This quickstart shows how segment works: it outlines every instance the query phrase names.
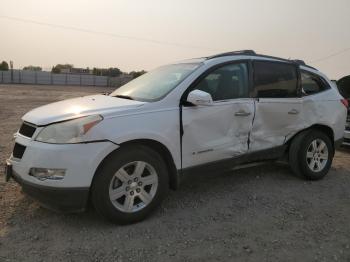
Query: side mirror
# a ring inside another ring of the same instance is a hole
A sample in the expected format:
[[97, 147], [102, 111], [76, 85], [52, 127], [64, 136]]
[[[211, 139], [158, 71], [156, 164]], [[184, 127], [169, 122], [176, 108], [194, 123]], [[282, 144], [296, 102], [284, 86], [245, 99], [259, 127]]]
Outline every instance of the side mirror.
[[210, 94], [206, 92], [197, 89], [195, 90], [194, 90], [189, 93], [186, 101], [194, 105], [211, 105], [213, 104], [213, 100]]

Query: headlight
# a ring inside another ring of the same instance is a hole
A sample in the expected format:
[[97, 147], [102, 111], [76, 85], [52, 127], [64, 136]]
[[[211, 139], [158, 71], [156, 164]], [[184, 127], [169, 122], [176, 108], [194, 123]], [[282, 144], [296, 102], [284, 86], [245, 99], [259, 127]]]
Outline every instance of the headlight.
[[42, 142], [58, 144], [71, 143], [76, 143], [85, 142], [84, 138], [87, 132], [96, 125], [103, 120], [102, 116], [98, 115], [91, 115], [93, 116], [88, 116], [75, 119], [55, 124], [50, 125], [44, 128], [37, 136], [35, 140]]

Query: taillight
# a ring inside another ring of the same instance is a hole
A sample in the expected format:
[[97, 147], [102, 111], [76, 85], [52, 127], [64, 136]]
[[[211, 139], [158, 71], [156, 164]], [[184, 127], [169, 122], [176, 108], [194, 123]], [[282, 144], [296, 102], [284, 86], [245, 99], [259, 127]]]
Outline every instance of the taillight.
[[341, 99], [341, 103], [348, 109], [349, 105], [349, 103], [347, 99]]

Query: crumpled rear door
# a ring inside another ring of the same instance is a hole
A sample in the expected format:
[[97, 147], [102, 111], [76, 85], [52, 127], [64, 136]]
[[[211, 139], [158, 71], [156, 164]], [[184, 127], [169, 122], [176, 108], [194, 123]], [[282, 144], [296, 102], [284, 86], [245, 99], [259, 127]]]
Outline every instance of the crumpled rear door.
[[302, 98], [281, 98], [277, 99], [273, 98], [261, 98], [255, 102], [256, 109], [253, 126], [250, 137], [250, 146], [249, 150], [250, 152], [276, 147], [284, 144], [287, 138], [293, 135], [304, 127], [302, 118], [303, 110], [303, 102]]

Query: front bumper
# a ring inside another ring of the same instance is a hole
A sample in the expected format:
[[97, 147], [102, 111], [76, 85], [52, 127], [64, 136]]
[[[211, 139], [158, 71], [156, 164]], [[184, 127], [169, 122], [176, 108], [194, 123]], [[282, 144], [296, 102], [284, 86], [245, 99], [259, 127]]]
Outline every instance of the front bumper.
[[19, 184], [21, 185], [23, 192], [36, 200], [43, 206], [51, 210], [62, 212], [79, 212], [84, 211], [87, 205], [89, 194], [89, 188], [57, 188], [40, 185], [29, 182], [22, 179], [16, 172], [12, 171], [11, 177]]
[[[11, 166], [12, 177], [22, 186], [24, 192], [36, 199], [44, 206], [58, 211], [71, 212], [82, 211], [85, 207], [87, 203], [89, 192], [93, 177], [99, 165], [107, 155], [119, 147], [119, 146], [109, 141], [104, 141], [82, 144], [49, 144], [38, 142], [22, 136], [17, 136], [16, 143], [26, 148], [21, 158], [17, 158], [12, 155], [7, 161]], [[52, 179], [40, 180], [28, 174], [31, 168], [44, 168], [65, 169], [65, 175], [63, 179], [59, 180], [50, 180]]]
[[[119, 146], [108, 141], [80, 144], [50, 144], [34, 141], [17, 135], [16, 143], [25, 147], [23, 155], [20, 160], [12, 155], [8, 161], [11, 163], [14, 172], [25, 181], [44, 186], [47, 186], [63, 188], [71, 188], [90, 187], [93, 177], [98, 166], [107, 155], [119, 147]], [[29, 175], [30, 168], [42, 168], [65, 169], [66, 171], [65, 177], [61, 180], [51, 180], [49, 179], [41, 181], [34, 177]]]

